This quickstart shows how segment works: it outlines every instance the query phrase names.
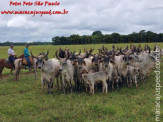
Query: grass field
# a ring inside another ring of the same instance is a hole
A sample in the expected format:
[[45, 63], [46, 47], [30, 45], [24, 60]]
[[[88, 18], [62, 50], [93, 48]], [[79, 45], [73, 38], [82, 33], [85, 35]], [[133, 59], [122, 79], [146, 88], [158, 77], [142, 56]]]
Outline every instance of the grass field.
[[[108, 94], [104, 94], [100, 91], [96, 91], [94, 96], [89, 95], [89, 94], [84, 92], [78, 93], [70, 93], [70, 91], [63, 95], [61, 91], [56, 91], [56, 86], [54, 89], [54, 94], [50, 95], [45, 92], [42, 92], [41, 87], [40, 78], [40, 74], [38, 70], [38, 79], [36, 82], [34, 79], [34, 74], [21, 76], [18, 82], [13, 82], [13, 76], [7, 77], [0, 81], [0, 121], [13, 121], [17, 122], [31, 121], [67, 121], [82, 121], [108, 121], [112, 122], [114, 121], [118, 121], [122, 122], [127, 121], [133, 122], [134, 121], [143, 122], [141, 121], [151, 122], [155, 121], [155, 75], [153, 71], [151, 71], [150, 76], [146, 77], [146, 82], [137, 84], [139, 85], [138, 89], [134, 88], [136, 87], [128, 88], [124, 87], [117, 90], [111, 92], [110, 90]], [[85, 49], [93, 48], [95, 49], [94, 53], [96, 53], [98, 48], [102, 47], [102, 43], [101, 45], [81, 45], [59, 46], [32, 46], [28, 48], [32, 51], [34, 55], [38, 55], [40, 52], [48, 50], [50, 51], [49, 58], [52, 58], [55, 53], [55, 51], [61, 47], [63, 48], [67, 47], [73, 50]], [[0, 47], [0, 58], [7, 58], [7, 51], [8, 47]], [[17, 55], [22, 54], [24, 46], [19, 47], [15, 46], [14, 48]], [[161, 103], [161, 120], [163, 119], [163, 115], [162, 110], [163, 106]], [[118, 44], [119, 48], [121, 46], [125, 48], [126, 44]], [[8, 74], [9, 70], [5, 69], [3, 74]], [[162, 49], [163, 47], [163, 43], [157, 43]], [[111, 49], [112, 45], [106, 44], [105, 46]], [[161, 61], [161, 70], [163, 70], [163, 64]], [[155, 43], [148, 44], [153, 47]], [[163, 73], [161, 73], [161, 81], [163, 77]], [[22, 72], [28, 72], [23, 70]], [[162, 87], [163, 85], [162, 81], [161, 83]]]

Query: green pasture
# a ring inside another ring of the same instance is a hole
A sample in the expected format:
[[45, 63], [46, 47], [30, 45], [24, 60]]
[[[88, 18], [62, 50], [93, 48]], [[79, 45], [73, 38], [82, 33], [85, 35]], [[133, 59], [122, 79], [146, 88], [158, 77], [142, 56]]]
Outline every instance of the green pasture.
[[[95, 91], [95, 95], [92, 96], [87, 93], [83, 91], [76, 93], [75, 91], [71, 94], [68, 88], [66, 94], [62, 94], [62, 91], [56, 91], [56, 82], [54, 88], [54, 93], [50, 95], [46, 92], [41, 90], [40, 75], [40, 71], [38, 71], [38, 78], [35, 82], [33, 74], [20, 76], [20, 78], [18, 82], [13, 81], [13, 75], [8, 77], [3, 78], [0, 82], [0, 122], [6, 122], [10, 121], [19, 122], [39, 122], [58, 121], [63, 122], [74, 121], [72, 122], [99, 121], [112, 122], [116, 121], [121, 122], [155, 122], [155, 75], [153, 71], [151, 71], [150, 75], [145, 78], [147, 79], [143, 82], [139, 82], [137, 90], [134, 85], [132, 88], [123, 87], [117, 90], [111, 91], [109, 90], [108, 94], [104, 94], [100, 91]], [[30, 46], [28, 50], [32, 50], [34, 55], [38, 55], [40, 52], [50, 50], [49, 58], [52, 58], [56, 50], [60, 48], [69, 48], [70, 50], [78, 52], [81, 48], [81, 50], [93, 48], [95, 53], [99, 51], [97, 49], [101, 48], [103, 44], [99, 44], [97, 45], [77, 45], [55, 46]], [[10, 47], [0, 47], [0, 58], [7, 58], [7, 49]], [[15, 46], [14, 48], [15, 52], [18, 56], [22, 54], [24, 47], [22, 46]], [[104, 44], [110, 50], [113, 44]], [[124, 47], [128, 44], [114, 44], [120, 47]], [[161, 102], [161, 121], [163, 118], [163, 114], [162, 110], [163, 106]], [[5, 69], [3, 73], [5, 75], [9, 73], [9, 70]], [[163, 70], [163, 58], [161, 61], [161, 71]], [[163, 48], [163, 43], [156, 43], [162, 48]], [[153, 48], [155, 43], [148, 43]], [[161, 72], [161, 81], [163, 77], [163, 73]], [[22, 70], [21, 73], [29, 71]], [[162, 87], [163, 85], [162, 81], [161, 83]], [[162, 97], [163, 95], [161, 90]], [[142, 46], [145, 44], [141, 44]]]

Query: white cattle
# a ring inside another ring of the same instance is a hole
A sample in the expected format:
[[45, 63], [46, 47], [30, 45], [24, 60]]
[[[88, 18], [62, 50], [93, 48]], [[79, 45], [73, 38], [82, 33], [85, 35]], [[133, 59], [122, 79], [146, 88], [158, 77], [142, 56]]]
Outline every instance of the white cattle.
[[75, 69], [74, 68], [71, 61], [69, 60], [60, 60], [61, 64], [60, 65], [60, 69], [59, 69], [61, 73], [61, 78], [63, 86], [63, 91], [65, 94], [65, 86], [66, 84], [65, 85], [66, 82], [70, 85], [71, 89], [71, 94], [73, 92], [72, 85], [74, 74]]
[[107, 88], [108, 86], [106, 81], [107, 79], [107, 73], [105, 72], [100, 72], [102, 71], [98, 72], [87, 74], [86, 73], [82, 74], [82, 78], [90, 87], [90, 93], [93, 94], [94, 94], [94, 85], [99, 82], [102, 82], [103, 86], [103, 94], [104, 92], [107, 93]]
[[142, 62], [134, 62], [130, 64], [132, 66], [139, 67], [140, 71], [140, 79], [143, 80], [144, 80], [146, 75], [148, 74], [146, 73], [149, 73], [151, 68], [153, 68], [154, 64], [154, 58], [150, 57], [150, 54], [146, 53], [147, 52], [143, 52], [138, 55], [138, 56], [141, 61]]
[[51, 90], [53, 87], [53, 83], [56, 76], [57, 80], [57, 85], [58, 83], [59, 72], [60, 64], [59, 60], [58, 60], [54, 58], [52, 59], [46, 60], [48, 61], [43, 60], [41, 68], [41, 78], [42, 88], [44, 89], [45, 84], [48, 88], [48, 92], [51, 93], [52, 93]]
[[[128, 73], [127, 76], [127, 83], [128, 87], [131, 86], [132, 86], [132, 82], [134, 82], [136, 86], [136, 89], [138, 87], [137, 82], [140, 72], [140, 71], [139, 67], [129, 66], [127, 66]], [[130, 86], [129, 84], [130, 81]]]

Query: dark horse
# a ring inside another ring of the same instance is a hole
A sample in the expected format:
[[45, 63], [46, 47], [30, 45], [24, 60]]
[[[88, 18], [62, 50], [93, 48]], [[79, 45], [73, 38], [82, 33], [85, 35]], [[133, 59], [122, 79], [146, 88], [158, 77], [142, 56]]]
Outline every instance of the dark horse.
[[[12, 73], [13, 69], [13, 65], [11, 63], [7, 62], [6, 63], [6, 59], [0, 59], [0, 77], [2, 80], [2, 72], [4, 68], [4, 67], [10, 69], [11, 69], [10, 71], [10, 75]], [[23, 58], [24, 57], [24, 53], [23, 55], [21, 55], [18, 57], [15, 58]]]

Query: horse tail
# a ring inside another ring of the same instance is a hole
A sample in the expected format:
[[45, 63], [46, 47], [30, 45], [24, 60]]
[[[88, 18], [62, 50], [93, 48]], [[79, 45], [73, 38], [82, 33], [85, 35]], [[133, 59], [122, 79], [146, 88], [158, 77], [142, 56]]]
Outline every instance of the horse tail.
[[17, 66], [16, 65], [15, 76], [15, 80], [17, 81], [18, 80], [20, 71], [22, 60], [19, 60]]

